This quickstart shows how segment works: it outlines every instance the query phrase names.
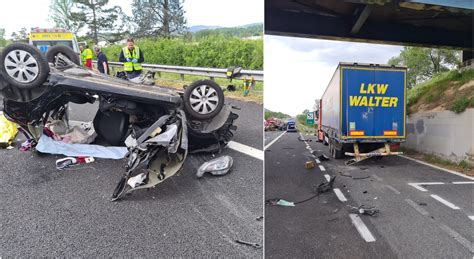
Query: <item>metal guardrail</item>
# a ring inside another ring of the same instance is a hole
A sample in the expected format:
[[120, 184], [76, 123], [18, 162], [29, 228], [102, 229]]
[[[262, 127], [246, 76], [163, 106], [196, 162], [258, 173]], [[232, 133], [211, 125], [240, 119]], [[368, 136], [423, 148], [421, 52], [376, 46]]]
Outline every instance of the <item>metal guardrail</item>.
[[[171, 66], [169, 65], [143, 64], [141, 66], [145, 69], [156, 71], [161, 78], [161, 72], [175, 73], [181, 75], [181, 79], [184, 80], [184, 75], [190, 75], [205, 76], [211, 79], [218, 78], [227, 78], [226, 73], [227, 69], [214, 68], [196, 67]], [[242, 70], [239, 76], [234, 78], [239, 79], [253, 77], [257, 81], [263, 81], [264, 76], [264, 72], [259, 70]], [[109, 66], [123, 66], [123, 62], [109, 62]], [[96, 61], [93, 62], [96, 63]]]

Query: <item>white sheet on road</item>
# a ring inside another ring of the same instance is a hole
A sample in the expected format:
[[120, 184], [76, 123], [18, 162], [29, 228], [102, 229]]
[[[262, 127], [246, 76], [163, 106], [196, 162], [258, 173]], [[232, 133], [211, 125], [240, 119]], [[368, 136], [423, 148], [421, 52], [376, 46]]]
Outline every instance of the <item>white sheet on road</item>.
[[75, 157], [80, 156], [90, 156], [100, 158], [117, 159], [123, 159], [128, 151], [126, 147], [107, 147], [98, 145], [86, 144], [70, 144], [59, 141], [56, 141], [46, 135], [42, 135], [39, 140], [36, 149], [40, 152], [44, 153], [57, 154], [62, 154], [62, 155]]

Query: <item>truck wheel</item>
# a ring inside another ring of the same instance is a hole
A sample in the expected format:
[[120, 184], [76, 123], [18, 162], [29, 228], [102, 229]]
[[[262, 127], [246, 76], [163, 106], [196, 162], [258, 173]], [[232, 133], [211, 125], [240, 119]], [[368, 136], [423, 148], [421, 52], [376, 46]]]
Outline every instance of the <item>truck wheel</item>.
[[6, 47], [5, 47], [0, 55], [0, 73], [5, 80], [13, 86], [22, 89], [29, 89], [41, 86], [46, 81], [49, 74], [49, 66], [47, 61], [35, 47], [25, 43], [14, 43]]
[[202, 120], [211, 118], [218, 114], [222, 108], [224, 104], [224, 94], [222, 89], [218, 84], [211, 80], [200, 80], [192, 83], [186, 88], [183, 96], [184, 100], [184, 107], [186, 112], [191, 116], [197, 119], [202, 119]]
[[61, 54], [68, 58], [70, 61], [79, 66], [81, 65], [81, 62], [78, 54], [74, 52], [74, 50], [67, 46], [61, 45], [56, 45], [49, 48], [49, 49], [46, 53], [46, 59], [51, 63], [55, 63], [57, 54]]

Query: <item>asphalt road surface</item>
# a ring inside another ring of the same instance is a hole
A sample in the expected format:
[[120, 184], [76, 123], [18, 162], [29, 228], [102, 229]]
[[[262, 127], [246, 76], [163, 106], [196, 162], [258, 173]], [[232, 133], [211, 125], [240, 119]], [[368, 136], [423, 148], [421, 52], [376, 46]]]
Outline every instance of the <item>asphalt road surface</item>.
[[[313, 140], [306, 142], [298, 140], [300, 133], [265, 132], [265, 199], [279, 198], [294, 202], [303, 201], [313, 196], [315, 186], [326, 181], [328, 177], [336, 176], [334, 189], [315, 198], [291, 207], [265, 205], [265, 257], [270, 258], [300, 258], [304, 257], [329, 258], [473, 258], [474, 250], [474, 178], [454, 174], [438, 169], [398, 156], [386, 157], [380, 160], [367, 160], [352, 166], [345, 166], [344, 161], [349, 159], [322, 161], [316, 157], [322, 154], [329, 155], [328, 147], [316, 142], [314, 136], [303, 136]], [[378, 208], [380, 212], [376, 217], [365, 215], [356, 215], [351, 208], [361, 206]], [[311, 160], [316, 162], [316, 168], [305, 170], [304, 163]], [[316, 151], [315, 158], [310, 151]]]
[[[148, 191], [137, 191], [118, 202], [110, 202], [110, 197], [124, 170], [124, 161], [99, 159], [92, 163], [60, 171], [55, 169], [55, 160], [63, 156], [41, 155], [30, 151], [21, 153], [17, 148], [10, 150], [0, 150], [2, 162], [0, 178], [0, 253], [0, 257], [37, 257], [41, 256], [62, 257], [248, 257], [262, 257], [264, 250], [236, 243], [237, 239], [263, 245], [263, 221], [257, 220], [263, 213], [263, 174], [263, 160], [244, 154], [249, 150], [262, 153], [262, 105], [229, 100], [227, 101], [242, 108], [238, 113], [240, 117], [236, 122], [238, 128], [234, 138], [237, 148], [225, 148], [222, 153], [232, 156], [234, 160], [233, 170], [228, 175], [217, 177], [208, 175], [198, 180], [194, 173], [202, 163], [212, 158], [212, 155], [189, 155], [183, 171]], [[71, 120], [91, 121], [97, 105], [71, 105]], [[19, 134], [16, 145], [22, 142]]]

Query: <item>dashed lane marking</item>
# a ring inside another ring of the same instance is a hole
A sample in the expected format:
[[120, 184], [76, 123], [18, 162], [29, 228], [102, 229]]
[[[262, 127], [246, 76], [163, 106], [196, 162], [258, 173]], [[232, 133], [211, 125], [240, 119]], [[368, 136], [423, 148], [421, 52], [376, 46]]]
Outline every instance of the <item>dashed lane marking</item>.
[[261, 150], [242, 144], [239, 143], [234, 141], [230, 141], [227, 145], [228, 148], [235, 150], [244, 154], [246, 154], [255, 158], [262, 160], [264, 159], [264, 152]]
[[353, 224], [354, 225], [361, 236], [366, 242], [375, 242], [376, 240], [375, 238], [367, 227], [359, 216], [360, 215], [353, 214], [349, 214], [350, 217]]
[[324, 176], [326, 179], [328, 183], [330, 180], [330, 176], [327, 174], [325, 174]]
[[386, 187], [392, 191], [396, 194], [401, 194], [400, 191], [397, 190], [397, 189], [390, 185], [385, 185], [385, 187]]
[[430, 215], [429, 214], [428, 212], [412, 200], [410, 199], [405, 199], [406, 202], [418, 212], [423, 215], [426, 216]]
[[474, 184], [474, 181], [462, 181], [458, 182], [452, 182], [452, 184], [457, 184], [455, 185], [464, 184]]
[[344, 202], [348, 200], [346, 198], [339, 188], [334, 188], [333, 190], [337, 197], [341, 202]]
[[265, 150], [273, 144], [281, 137], [287, 132], [285, 131], [277, 137], [272, 141], [264, 147], [264, 151]]
[[423, 192], [427, 192], [428, 190], [420, 186], [421, 185], [441, 185], [445, 183], [442, 182], [422, 182], [418, 183], [409, 183], [407, 184]]
[[320, 170], [322, 171], [326, 171], [325, 167], [321, 165], [319, 165]]
[[474, 221], [474, 216], [468, 216], [469, 219]]
[[468, 240], [462, 236], [460, 234], [449, 227], [447, 225], [441, 224], [439, 227], [454, 239], [459, 243], [466, 248], [472, 253], [474, 253], [474, 246], [473, 246], [471, 241]]
[[318, 163], [319, 165], [320, 161], [319, 159], [315, 159], [316, 163]]
[[431, 194], [433, 195], [429, 195], [433, 198], [437, 200], [445, 205], [450, 208], [456, 210], [457, 210], [461, 209], [452, 203], [444, 199], [437, 195]]

